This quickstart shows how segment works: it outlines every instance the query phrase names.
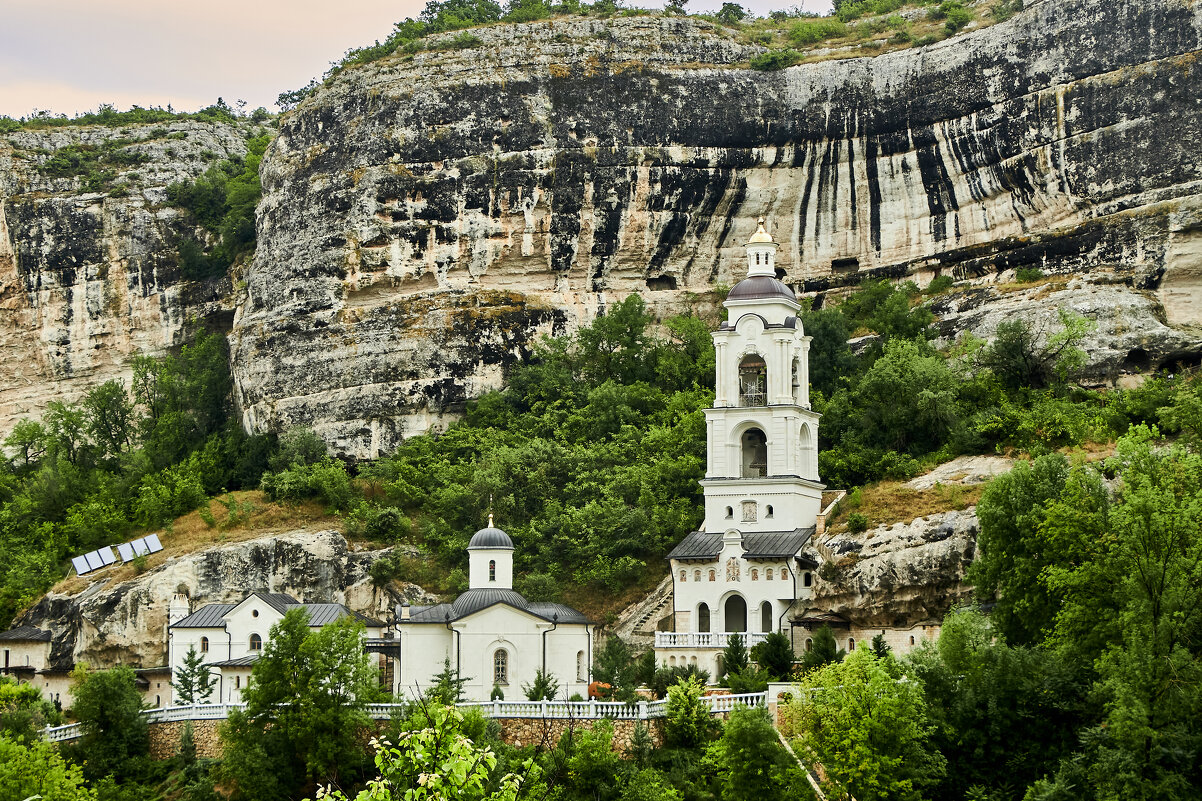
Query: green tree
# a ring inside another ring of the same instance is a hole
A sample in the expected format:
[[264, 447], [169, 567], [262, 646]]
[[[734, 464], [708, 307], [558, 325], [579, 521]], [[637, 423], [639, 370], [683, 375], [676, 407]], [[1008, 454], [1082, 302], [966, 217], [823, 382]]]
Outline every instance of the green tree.
[[720, 798], [724, 801], [768, 801], [812, 797], [812, 793], [795, 761], [791, 759], [780, 744], [767, 709], [762, 707], [752, 708], [740, 705], [732, 711], [719, 739], [707, 748], [707, 759], [717, 767]]
[[190, 645], [181, 667], [177, 670], [175, 679], [171, 684], [176, 693], [176, 699], [179, 704], [186, 705], [207, 703], [212, 693], [216, 678], [212, 675], [210, 666], [205, 663], [203, 655], [197, 652], [194, 645]]
[[1066, 600], [1056, 627], [1056, 641], [1071, 654], [1095, 654], [1096, 694], [1105, 705], [1102, 724], [1084, 733], [1086, 775], [1097, 797], [1195, 799], [1202, 787], [1196, 756], [1202, 737], [1202, 649], [1199, 645], [1202, 618], [1202, 456], [1179, 447], [1157, 448], [1153, 431], [1138, 426], [1118, 442], [1116, 454], [1106, 466], [1122, 479], [1100, 548], [1055, 580], [1054, 588], [1065, 590]]
[[723, 23], [729, 25], [733, 25], [739, 23], [747, 16], [747, 12], [740, 4], [728, 2], [724, 2], [722, 6], [715, 16]]
[[722, 655], [722, 662], [724, 677], [732, 673], [738, 673], [744, 670], [748, 665], [749, 659], [742, 635], [738, 631], [730, 634]]
[[309, 629], [307, 613], [301, 608], [289, 610], [273, 628], [242, 695], [246, 708], [232, 712], [222, 731], [224, 773], [237, 785], [237, 797], [250, 799], [298, 797], [301, 790], [315, 782], [339, 781], [341, 777], [354, 776], [366, 760], [360, 746], [360, 732], [371, 724], [364, 707], [375, 691], [376, 672], [361, 645], [362, 624], [347, 618], [328, 624], [315, 633]]
[[541, 667], [536, 670], [535, 679], [529, 684], [522, 684], [522, 690], [528, 700], [534, 701], [543, 700], [553, 700], [561, 687], [559, 681], [552, 675], [545, 672]]
[[809, 671], [840, 660], [844, 658], [844, 652], [838, 648], [833, 631], [829, 625], [823, 625], [813, 634], [811, 648], [803, 655], [802, 666], [804, 670]]
[[45, 454], [47, 449], [47, 432], [41, 423], [28, 419], [22, 419], [17, 422], [3, 442], [4, 447], [14, 452], [21, 461], [21, 467], [27, 470]]
[[77, 405], [69, 405], [56, 401], [50, 401], [42, 418], [47, 430], [49, 448], [52, 455], [60, 456], [72, 465], [78, 465], [80, 461], [87, 444], [86, 432], [87, 422], [85, 411]]
[[50, 702], [45, 700], [37, 687], [30, 684], [21, 684], [6, 676], [0, 676], [0, 736], [5, 736], [13, 740], [23, 739], [30, 742], [48, 725], [56, 725], [60, 720], [61, 716]]
[[708, 707], [703, 699], [705, 688], [697, 678], [691, 676], [681, 680], [669, 689], [665, 723], [665, 740], [667, 744], [687, 748], [695, 748], [709, 740], [715, 729], [715, 723]]
[[989, 369], [1011, 390], [1030, 388], [1037, 389], [1065, 384], [1078, 372], [1085, 362], [1085, 354], [1078, 345], [1094, 326], [1092, 322], [1068, 310], [1059, 311], [1059, 330], [1033, 327], [1027, 320], [1020, 318], [999, 323], [993, 342], [979, 353], [978, 364]]
[[752, 659], [763, 669], [767, 672], [773, 681], [786, 681], [792, 676], [795, 657], [789, 638], [781, 632], [771, 632], [752, 648], [750, 654]]
[[44, 801], [95, 801], [96, 793], [86, 788], [82, 771], [78, 766], [65, 761], [56, 748], [50, 743], [38, 740], [27, 743], [11, 739], [6, 735], [0, 733], [0, 801], [28, 801], [35, 798]]
[[[497, 765], [497, 757], [490, 748], [477, 746], [463, 731], [464, 716], [454, 708], [435, 705], [428, 710], [429, 726], [409, 733], [395, 746], [380, 742], [374, 759], [379, 775], [368, 782], [367, 788], [355, 796], [356, 801], [467, 801], [515, 801], [524, 777], [510, 772], [492, 782], [491, 773]], [[340, 801], [350, 801], [341, 790], [327, 788], [324, 797]], [[531, 769], [531, 762], [524, 764], [528, 778]]]
[[135, 758], [149, 754], [148, 724], [142, 714], [142, 697], [136, 685], [136, 675], [131, 668], [123, 666], [101, 671], [89, 671], [85, 665], [78, 665], [72, 673], [72, 714], [81, 725], [82, 735], [70, 751], [83, 765], [83, 775], [92, 781], [112, 774], [119, 778], [125, 777], [135, 763]]
[[594, 664], [592, 673], [594, 680], [612, 686], [615, 697], [620, 697], [634, 690], [636, 683], [637, 662], [628, 645], [616, 635], [610, 635], [602, 648], [598, 650], [594, 658]]
[[999, 633], [1012, 645], [1036, 645], [1051, 631], [1064, 594], [1050, 585], [1056, 564], [1074, 564], [1097, 545], [1105, 529], [1108, 505], [1105, 489], [1096, 473], [1082, 466], [1071, 468], [1066, 458], [1059, 454], [1046, 454], [1030, 462], [1018, 462], [1011, 471], [998, 477], [987, 487], [976, 509], [981, 528], [978, 540], [979, 556], [968, 572], [981, 602], [996, 602], [991, 618]]
[[134, 433], [134, 411], [124, 386], [120, 381], [111, 380], [91, 390], [85, 397], [83, 403], [87, 418], [89, 435], [104, 455], [115, 456], [122, 454], [132, 446]]
[[932, 731], [921, 687], [904, 675], [899, 664], [890, 657], [879, 659], [866, 647], [849, 654], [842, 662], [829, 664], [803, 677], [801, 691], [788, 708], [789, 727], [803, 748], [814, 754], [826, 771], [825, 788], [837, 798], [849, 793], [861, 801], [893, 800], [919, 801], [924, 787], [937, 783], [945, 771], [945, 759], [929, 745]]
[[444, 659], [444, 669], [431, 678], [430, 684], [425, 693], [425, 697], [432, 702], [446, 706], [452, 705], [464, 700], [463, 688], [470, 679], [462, 676], [457, 668], [452, 668], [449, 657]]

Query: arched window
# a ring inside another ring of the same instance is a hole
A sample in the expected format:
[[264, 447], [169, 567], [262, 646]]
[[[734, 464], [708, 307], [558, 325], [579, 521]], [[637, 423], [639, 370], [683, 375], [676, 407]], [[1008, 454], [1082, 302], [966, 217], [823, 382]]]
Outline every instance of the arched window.
[[683, 583], [687, 581], [687, 571], [682, 569], [679, 573], [679, 580]]
[[855, 642], [854, 638], [848, 638], [848, 645], [847, 649], [848, 653], [855, 652]]
[[803, 576], [803, 583], [805, 587], [812, 587], [812, 573], [806, 571]]
[[758, 569], [753, 568], [751, 571], [751, 581], [758, 581]]
[[155, 705], [156, 709], [157, 707], [161, 707], [161, 696], [157, 695], [156, 696]]
[[200, 653], [207, 653], [209, 650], [209, 639], [206, 637], [202, 637], [200, 643]]
[[733, 519], [733, 507], [727, 505], [726, 510], [726, 519]]
[[812, 432], [808, 424], [803, 423], [801, 427], [800, 438], [800, 470], [803, 478], [812, 478], [816, 477], [815, 455]]
[[508, 685], [508, 652], [504, 649], [498, 649], [494, 654], [494, 685]]
[[813, 642], [812, 638], [807, 638], [805, 641], [805, 651], [810, 652], [813, 647]]
[[792, 366], [792, 385], [791, 385], [794, 401], [797, 405], [803, 405], [803, 400], [801, 374], [801, 362], [800, 358], [794, 358]]
[[582, 650], [578, 651], [576, 663], [577, 663], [577, 681], [586, 681], [585, 658], [585, 652]]
[[489, 581], [492, 582], [496, 581], [496, 564], [495, 560], [489, 560]]
[[240, 689], [241, 687], [241, 679], [240, 675], [236, 676], [235, 677], [235, 689]]
[[909, 638], [909, 644], [912, 646], [916, 645], [915, 644], [915, 638], [912, 634]]
[[767, 371], [766, 365], [762, 357], [757, 354], [747, 355], [739, 364], [739, 406], [761, 406], [766, 405]]
[[716, 572], [714, 569], [710, 569], [708, 575], [708, 581], [712, 582], [716, 581]]
[[767, 475], [767, 450], [765, 434], [759, 428], [751, 428], [744, 432], [741, 437], [742, 477], [763, 477]]
[[766, 580], [771, 581], [774, 577], [773, 572], [773, 568], [766, 568]]
[[698, 632], [707, 633], [710, 631], [710, 611], [708, 605], [703, 602], [698, 609], [698, 623], [697, 628]]
[[699, 582], [701, 581], [701, 572], [699, 569], [694, 571], [694, 581]]
[[772, 505], [766, 505], [766, 511], [765, 518], [772, 518], [774, 514]]
[[728, 632], [744, 632], [748, 631], [747, 620], [747, 604], [743, 597], [736, 594], [727, 598], [724, 608], [724, 630]]
[[249, 642], [249, 649], [256, 652], [262, 650], [262, 638], [256, 633], [250, 635]]
[[767, 633], [773, 631], [773, 612], [771, 603], [766, 601], [761, 604], [761, 631]]

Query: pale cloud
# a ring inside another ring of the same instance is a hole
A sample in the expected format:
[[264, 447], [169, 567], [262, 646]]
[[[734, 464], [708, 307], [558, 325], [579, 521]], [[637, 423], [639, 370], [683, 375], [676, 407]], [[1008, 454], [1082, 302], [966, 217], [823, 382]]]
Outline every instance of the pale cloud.
[[[95, 108], [101, 103], [173, 106], [179, 110], [196, 110], [222, 97], [231, 104], [244, 98], [251, 109], [261, 105], [272, 109], [278, 93], [299, 87], [321, 74], [349, 48], [367, 45], [390, 34], [394, 22], [421, 12], [425, 0], [259, 0], [211, 0], [179, 3], [160, 0], [0, 0], [0, 115], [22, 116], [37, 108], [70, 115]], [[758, 0], [742, 4], [761, 15], [772, 8], [800, 5], [810, 10], [829, 9], [830, 0], [801, 0], [795, 3]], [[692, 0], [690, 11], [716, 10], [721, 0]]]

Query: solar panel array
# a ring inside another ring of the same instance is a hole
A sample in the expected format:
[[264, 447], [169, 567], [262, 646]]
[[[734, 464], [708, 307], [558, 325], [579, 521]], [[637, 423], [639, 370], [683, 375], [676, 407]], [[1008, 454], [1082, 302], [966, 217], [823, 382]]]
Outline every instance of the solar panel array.
[[[112, 547], [105, 547], [71, 559], [72, 564], [78, 575], [84, 575], [116, 563], [117, 555], [113, 553]], [[164, 550], [156, 534], [151, 534], [117, 546], [117, 551], [123, 563], [128, 562], [137, 557], [151, 554]]]

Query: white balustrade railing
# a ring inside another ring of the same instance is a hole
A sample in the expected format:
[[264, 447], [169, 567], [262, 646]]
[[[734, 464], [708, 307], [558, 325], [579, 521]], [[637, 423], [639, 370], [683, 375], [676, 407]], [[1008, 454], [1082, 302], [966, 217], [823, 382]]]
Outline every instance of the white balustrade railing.
[[[734, 632], [655, 632], [655, 648], [725, 648]], [[739, 632], [745, 647], [749, 648], [765, 639], [768, 633], [759, 633]]]
[[[476, 708], [489, 718], [585, 719], [647, 720], [666, 716], [667, 700], [641, 701], [632, 704], [608, 701], [511, 701], [467, 702], [456, 705], [462, 709]], [[246, 704], [201, 704], [150, 709], [141, 713], [149, 723], [195, 720], [224, 720], [234, 709], [244, 709]], [[766, 703], [767, 694], [762, 692], [733, 695], [718, 695], [706, 696], [702, 699], [714, 714], [729, 712], [737, 705], [761, 706]], [[53, 742], [72, 740], [82, 736], [82, 726], [78, 723], [48, 728], [43, 731], [46, 739]], [[371, 704], [366, 707], [367, 715], [376, 720], [389, 720], [395, 712], [403, 714], [411, 706], [407, 704]]]

